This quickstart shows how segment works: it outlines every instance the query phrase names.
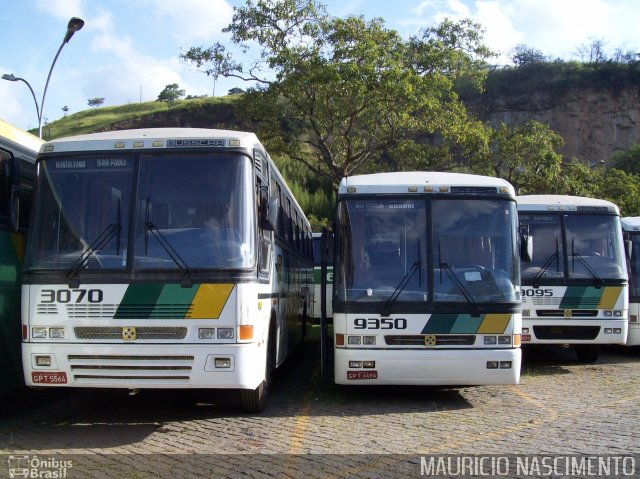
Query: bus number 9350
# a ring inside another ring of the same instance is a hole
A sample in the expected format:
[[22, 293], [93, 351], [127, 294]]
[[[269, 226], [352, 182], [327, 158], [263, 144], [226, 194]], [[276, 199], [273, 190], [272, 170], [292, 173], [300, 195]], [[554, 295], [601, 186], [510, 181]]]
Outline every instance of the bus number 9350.
[[392, 329], [407, 329], [407, 320], [404, 318], [356, 318], [354, 321], [354, 329], [383, 329], [387, 330]]

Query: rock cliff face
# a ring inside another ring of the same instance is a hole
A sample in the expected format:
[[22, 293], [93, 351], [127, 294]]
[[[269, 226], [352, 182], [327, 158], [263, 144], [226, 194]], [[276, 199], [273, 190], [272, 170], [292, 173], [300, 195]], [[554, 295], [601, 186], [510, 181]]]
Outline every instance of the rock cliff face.
[[602, 90], [575, 88], [562, 95], [556, 95], [546, 92], [538, 92], [490, 98], [484, 95], [469, 102], [468, 107], [477, 117], [495, 126], [501, 122], [511, 125], [523, 124], [532, 119], [548, 125], [564, 139], [564, 145], [561, 152], [566, 158], [574, 158], [584, 163], [593, 164], [603, 160], [607, 163], [613, 153], [627, 150], [635, 144], [640, 143], [640, 89], [636, 87], [613, 92], [607, 89]]

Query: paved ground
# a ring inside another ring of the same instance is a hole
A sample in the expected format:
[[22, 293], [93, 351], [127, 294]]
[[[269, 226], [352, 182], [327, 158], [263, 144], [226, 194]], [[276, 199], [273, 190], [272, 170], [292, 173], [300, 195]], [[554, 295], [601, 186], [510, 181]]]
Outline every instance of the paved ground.
[[453, 388], [413, 387], [340, 387], [318, 374], [317, 344], [310, 341], [299, 355], [276, 374], [267, 410], [261, 415], [244, 415], [236, 405], [232, 393], [144, 391], [132, 397], [120, 390], [52, 390], [22, 391], [5, 396], [0, 403], [0, 452], [25, 459], [71, 458], [74, 462], [66, 477], [352, 477], [396, 477], [402, 463], [406, 469], [402, 475], [420, 476], [420, 457], [444, 454], [588, 454], [640, 454], [640, 348], [607, 348], [597, 363], [589, 365], [578, 364], [571, 350], [546, 348], [526, 350], [521, 385]]

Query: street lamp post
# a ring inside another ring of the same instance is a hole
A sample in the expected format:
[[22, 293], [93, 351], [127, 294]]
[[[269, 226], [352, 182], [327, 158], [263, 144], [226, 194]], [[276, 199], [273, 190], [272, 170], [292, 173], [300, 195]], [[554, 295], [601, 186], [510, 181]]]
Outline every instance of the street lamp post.
[[72, 36], [84, 26], [84, 21], [77, 17], [73, 17], [68, 21], [67, 30], [62, 42], [54, 58], [49, 71], [40, 104], [39, 106], [34, 92], [30, 84], [24, 78], [17, 77], [12, 74], [3, 74], [1, 78], [10, 81], [23, 81], [29, 88], [32, 94], [36, 106], [36, 110], [38, 117], [38, 136], [42, 139], [42, 123], [44, 108], [44, 103], [48, 86], [53, 69], [62, 49], [66, 43], [68, 43]]
[[17, 77], [13, 74], [3, 74], [2, 79], [9, 81], [21, 81], [25, 83], [29, 89], [32, 95], [35, 104], [38, 120], [40, 117], [40, 111], [39, 107], [34, 90], [28, 82], [28, 81], [23, 78]]

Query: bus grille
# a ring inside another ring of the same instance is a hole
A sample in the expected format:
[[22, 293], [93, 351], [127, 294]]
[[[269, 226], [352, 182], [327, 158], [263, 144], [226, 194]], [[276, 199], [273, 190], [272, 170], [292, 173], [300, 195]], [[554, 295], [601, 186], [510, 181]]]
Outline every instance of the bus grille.
[[[435, 335], [436, 341], [436, 346], [472, 346], [475, 342], [475, 335]], [[385, 338], [385, 344], [393, 346], [425, 346], [425, 335], [406, 335], [404, 336], [388, 335]]]
[[[571, 317], [581, 317], [579, 318], [597, 317], [599, 311], [595, 310], [571, 309], [573, 310], [569, 310], [571, 313]], [[564, 317], [565, 310], [536, 310], [537, 316], [542, 318], [547, 317], [561, 318]]]
[[[136, 327], [137, 340], [177, 340], [186, 338], [187, 333], [187, 327]], [[77, 339], [114, 340], [123, 340], [123, 327], [75, 327], [74, 331]]]
[[533, 330], [536, 338], [543, 340], [591, 340], [596, 339], [600, 331], [600, 326], [533, 326]]
[[148, 355], [68, 355], [67, 358], [75, 381], [79, 383], [86, 382], [102, 382], [106, 384], [115, 384], [128, 381], [159, 381], [167, 383], [185, 383], [189, 381], [194, 359], [194, 356]]

